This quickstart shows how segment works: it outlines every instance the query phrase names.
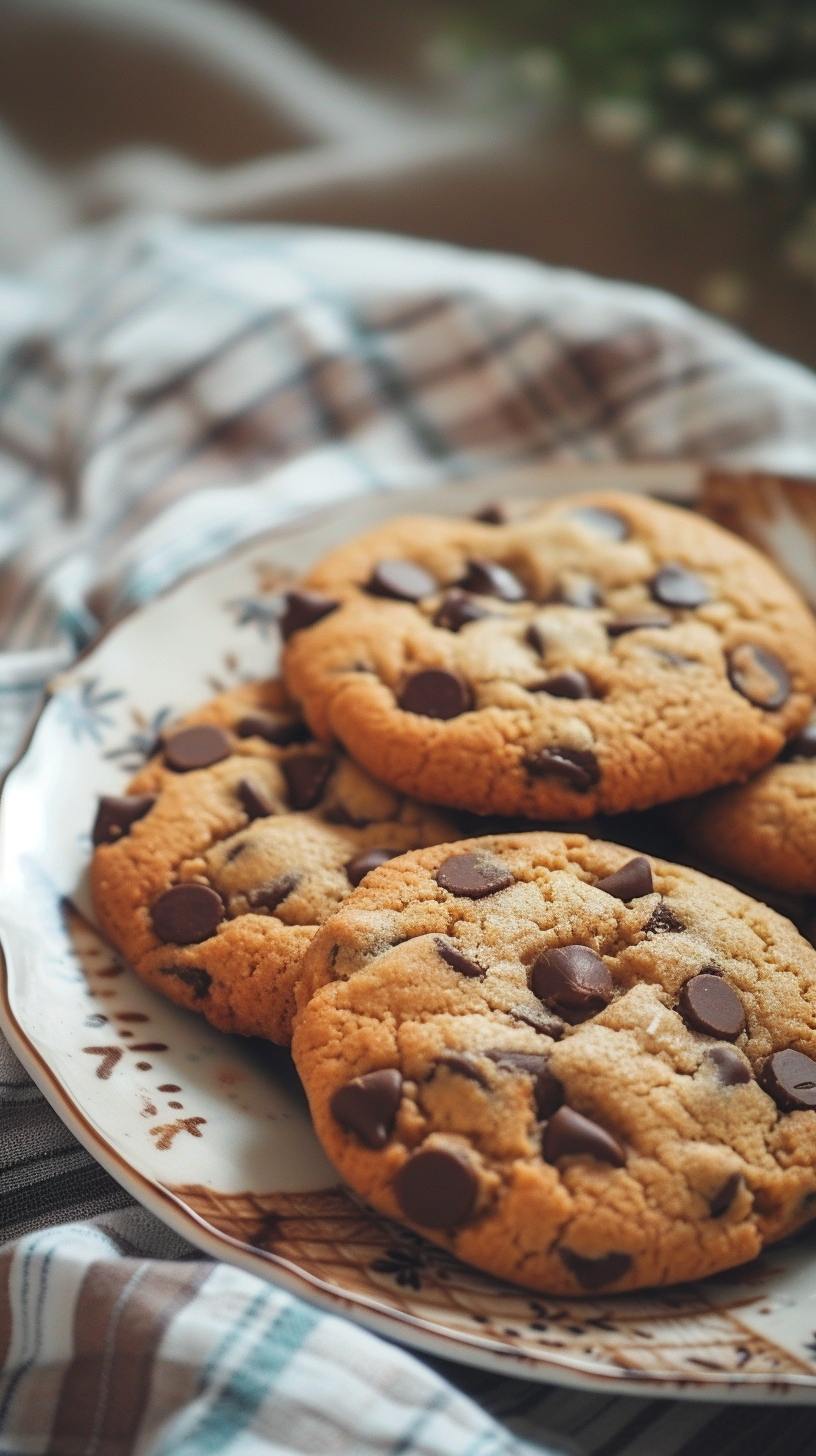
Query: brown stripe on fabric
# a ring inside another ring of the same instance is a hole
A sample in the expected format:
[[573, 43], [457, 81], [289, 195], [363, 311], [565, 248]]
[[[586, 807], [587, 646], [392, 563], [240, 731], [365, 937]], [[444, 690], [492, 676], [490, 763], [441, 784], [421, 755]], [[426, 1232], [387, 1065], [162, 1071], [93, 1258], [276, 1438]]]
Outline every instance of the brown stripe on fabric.
[[179, 1312], [193, 1299], [213, 1268], [209, 1260], [196, 1264], [125, 1259], [97, 1262], [89, 1267], [77, 1301], [74, 1324], [74, 1356], [62, 1384], [46, 1456], [82, 1456], [92, 1441], [95, 1456], [125, 1456], [132, 1450], [148, 1397], [154, 1362], [162, 1336]]
[[11, 1269], [14, 1257], [14, 1249], [9, 1249], [0, 1256], [0, 1370], [5, 1368], [11, 1340], [12, 1328], [12, 1312], [9, 1286]]

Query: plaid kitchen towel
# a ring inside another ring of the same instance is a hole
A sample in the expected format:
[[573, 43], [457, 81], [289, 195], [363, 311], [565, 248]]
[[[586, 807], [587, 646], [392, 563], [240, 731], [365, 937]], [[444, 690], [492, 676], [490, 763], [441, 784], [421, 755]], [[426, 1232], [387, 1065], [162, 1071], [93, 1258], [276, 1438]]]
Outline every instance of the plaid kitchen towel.
[[[13, 757], [47, 682], [106, 622], [257, 531], [364, 491], [408, 490], [514, 461], [690, 458], [816, 477], [816, 378], [672, 298], [540, 265], [385, 237], [290, 227], [192, 228], [167, 219], [135, 219], [73, 238], [24, 277], [0, 279], [0, 764]], [[591, 1396], [424, 1362], [228, 1267], [209, 1263], [132, 1202], [71, 1138], [4, 1045], [0, 1047], [0, 1229], [9, 1242], [0, 1258], [0, 1452], [153, 1456], [163, 1453], [402, 1453], [406, 1456], [566, 1450], [593, 1456], [713, 1456], [816, 1453], [816, 1414]]]

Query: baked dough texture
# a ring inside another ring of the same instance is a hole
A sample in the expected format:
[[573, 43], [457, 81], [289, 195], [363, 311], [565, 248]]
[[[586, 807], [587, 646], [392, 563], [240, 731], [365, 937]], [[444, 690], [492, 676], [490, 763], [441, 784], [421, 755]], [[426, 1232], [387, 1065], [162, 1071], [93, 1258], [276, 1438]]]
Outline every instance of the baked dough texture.
[[[783, 917], [730, 887], [688, 868], [653, 859], [583, 835], [542, 833], [490, 837], [411, 852], [376, 869], [320, 929], [304, 959], [292, 1049], [320, 1141], [348, 1184], [377, 1209], [414, 1227], [474, 1266], [536, 1290], [562, 1295], [634, 1289], [696, 1279], [744, 1262], [815, 1216], [816, 1201], [816, 952]], [[628, 865], [622, 880], [597, 883]]]

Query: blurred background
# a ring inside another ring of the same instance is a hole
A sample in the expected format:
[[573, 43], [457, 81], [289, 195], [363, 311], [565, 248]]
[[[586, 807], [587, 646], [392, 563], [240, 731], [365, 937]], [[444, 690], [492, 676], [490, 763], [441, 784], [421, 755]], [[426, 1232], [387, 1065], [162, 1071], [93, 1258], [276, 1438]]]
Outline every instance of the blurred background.
[[172, 211], [203, 219], [270, 219], [376, 228], [530, 255], [550, 263], [667, 288], [737, 324], [769, 346], [816, 366], [816, 4], [733, 0], [350, 0], [14, 0], [0, 2], [0, 266], [15, 267], [78, 224], [132, 209]]

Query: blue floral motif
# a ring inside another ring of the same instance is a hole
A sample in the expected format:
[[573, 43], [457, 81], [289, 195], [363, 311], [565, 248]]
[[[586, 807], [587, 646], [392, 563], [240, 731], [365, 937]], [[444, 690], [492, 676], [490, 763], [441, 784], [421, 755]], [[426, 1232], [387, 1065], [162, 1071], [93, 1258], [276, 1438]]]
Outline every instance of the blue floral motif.
[[75, 742], [80, 742], [86, 736], [94, 742], [101, 744], [105, 729], [113, 726], [115, 719], [107, 710], [110, 704], [121, 699], [123, 695], [122, 690], [101, 690], [99, 678], [89, 678], [79, 683], [77, 689], [71, 688], [58, 694], [55, 700], [61, 721], [67, 726]]
[[232, 600], [226, 603], [227, 609], [235, 613], [235, 624], [238, 628], [249, 624], [256, 626], [264, 639], [268, 638], [271, 626], [277, 626], [281, 611], [279, 599], [263, 600], [259, 598], [246, 597]]
[[155, 750], [157, 741], [162, 730], [174, 714], [171, 706], [162, 706], [149, 720], [136, 710], [132, 710], [132, 716], [136, 725], [134, 730], [119, 747], [108, 750], [103, 755], [106, 759], [117, 761], [120, 767], [130, 772], [140, 768]]

